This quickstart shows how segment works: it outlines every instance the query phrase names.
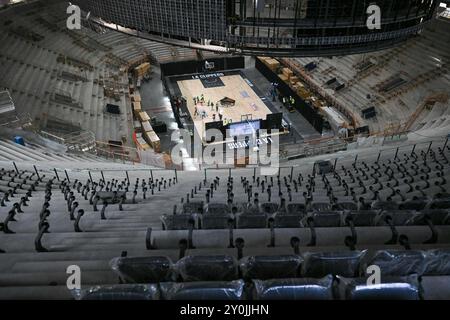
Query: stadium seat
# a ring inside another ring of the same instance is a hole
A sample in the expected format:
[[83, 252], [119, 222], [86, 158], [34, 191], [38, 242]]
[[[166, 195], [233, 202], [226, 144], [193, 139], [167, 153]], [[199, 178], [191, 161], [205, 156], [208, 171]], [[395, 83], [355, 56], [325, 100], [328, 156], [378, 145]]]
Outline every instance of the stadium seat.
[[263, 280], [254, 280], [253, 283], [254, 287], [253, 294], [253, 300], [333, 300], [333, 276], [327, 276], [321, 279], [301, 278], [303, 279], [280, 279], [261, 281]]
[[232, 229], [234, 226], [234, 217], [230, 214], [223, 214], [221, 215], [217, 213], [213, 214], [204, 214], [204, 215], [200, 217], [200, 225], [201, 229], [226, 229], [231, 227]]
[[183, 211], [182, 213], [186, 215], [195, 214], [199, 214], [203, 213], [203, 209], [204, 205], [203, 202], [195, 202], [191, 201], [191, 202], [183, 204]]
[[174, 280], [172, 261], [166, 257], [150, 256], [152, 257], [128, 257], [114, 258], [110, 263], [112, 270], [126, 283], [155, 283]]
[[427, 276], [446, 276], [450, 275], [450, 250], [446, 249], [436, 249], [434, 250], [430, 250], [426, 252], [425, 264], [423, 268], [423, 274]]
[[241, 213], [237, 218], [237, 228], [240, 229], [265, 228], [267, 228], [267, 215], [263, 214]]
[[197, 219], [195, 215], [185, 214], [181, 214], [183, 215], [165, 215], [161, 216], [161, 220], [163, 225], [163, 230], [187, 230], [191, 228], [195, 228], [197, 224]]
[[323, 212], [312, 212], [311, 216], [314, 222], [314, 226], [317, 227], [339, 227], [343, 225], [342, 217], [342, 212], [336, 211], [331, 211], [327, 212], [325, 211]]
[[380, 284], [368, 285], [366, 278], [354, 279], [345, 279], [339, 276], [340, 285], [344, 287], [344, 294], [342, 294], [343, 298], [349, 300], [384, 300], [388, 301], [395, 300], [421, 300], [421, 288], [417, 276], [411, 276], [409, 277], [381, 277], [382, 281]]
[[362, 260], [366, 254], [366, 251], [350, 251], [348, 252], [341, 252], [307, 253], [303, 254], [304, 261], [302, 265], [301, 272], [302, 277], [320, 278], [330, 274], [335, 275], [339, 275], [345, 277], [358, 277], [360, 273], [360, 266]]
[[413, 250], [401, 251], [384, 250], [376, 253], [367, 265], [374, 265], [379, 266], [381, 271], [382, 277], [387, 276], [400, 276], [398, 277], [407, 276], [413, 274], [422, 275], [424, 272], [426, 257], [425, 253], [421, 251], [411, 251]]
[[147, 285], [139, 284], [128, 284], [126, 285], [100, 286], [91, 288], [87, 290], [74, 290], [73, 295], [79, 300], [159, 300], [161, 295], [157, 286], [152, 284]]
[[210, 203], [205, 206], [204, 214], [207, 215], [217, 215], [221, 216], [226, 215], [230, 213], [230, 209], [227, 204], [217, 203]]
[[230, 282], [202, 282], [180, 283], [172, 283], [168, 282], [160, 284], [162, 296], [164, 300], [223, 300], [221, 301], [230, 300], [243, 300], [246, 298], [244, 288], [245, 283], [241, 280], [238, 280]]
[[300, 256], [294, 255], [290, 255], [286, 256], [283, 255], [279, 256], [253, 256], [245, 257], [239, 261], [239, 267], [243, 277], [247, 280], [256, 279], [262, 280], [275, 279], [294, 278], [299, 277], [300, 267], [303, 260]]
[[238, 279], [238, 267], [237, 262], [233, 257], [227, 256], [212, 256], [188, 256], [181, 259], [175, 264], [174, 268], [183, 281], [187, 282], [196, 281], [230, 281]]

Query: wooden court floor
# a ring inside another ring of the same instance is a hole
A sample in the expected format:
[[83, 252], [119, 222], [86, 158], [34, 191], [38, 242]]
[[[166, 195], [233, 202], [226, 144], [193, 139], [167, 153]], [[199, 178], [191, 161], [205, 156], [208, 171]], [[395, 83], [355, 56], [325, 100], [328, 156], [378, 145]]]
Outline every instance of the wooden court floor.
[[[202, 139], [205, 137], [205, 123], [214, 122], [213, 115], [215, 114], [215, 121], [219, 121], [219, 115], [216, 111], [216, 103], [226, 97], [236, 100], [236, 105], [232, 107], [219, 107], [219, 112], [222, 112], [224, 121], [231, 119], [234, 123], [242, 121], [242, 115], [251, 115], [253, 120], [261, 119], [265, 120], [267, 115], [272, 113], [262, 100], [258, 96], [247, 82], [239, 75], [222, 76], [220, 78], [224, 84], [224, 87], [209, 88], [205, 88], [200, 79], [194, 79], [179, 81], [177, 83], [181, 91], [182, 96], [187, 100], [187, 106], [197, 131]], [[203, 94], [206, 102], [202, 105], [198, 103], [197, 108], [200, 115], [194, 117], [195, 107], [193, 98], [201, 96]], [[213, 108], [207, 106], [208, 100], [215, 104]], [[206, 113], [206, 117], [202, 119], [202, 112]]]

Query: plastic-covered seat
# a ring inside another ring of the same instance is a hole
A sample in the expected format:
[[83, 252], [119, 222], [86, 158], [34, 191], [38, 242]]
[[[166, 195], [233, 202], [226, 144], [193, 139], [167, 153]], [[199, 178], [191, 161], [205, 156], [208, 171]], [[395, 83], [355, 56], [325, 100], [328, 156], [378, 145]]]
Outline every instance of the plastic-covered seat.
[[362, 260], [366, 253], [365, 249], [364, 251], [356, 251], [329, 253], [306, 253], [303, 255], [304, 261], [302, 265], [301, 272], [302, 276], [305, 277], [320, 278], [330, 274], [335, 275], [339, 275], [345, 277], [358, 277], [359, 275], [360, 265]]
[[160, 292], [157, 285], [151, 284], [124, 284], [126, 285], [103, 286], [99, 286], [91, 288], [87, 290], [73, 290], [72, 294], [74, 295], [77, 300], [160, 300]]
[[383, 250], [376, 252], [374, 256], [367, 265], [376, 265], [380, 267], [382, 276], [407, 276], [412, 274], [416, 274], [421, 275], [424, 273], [425, 261], [426, 257], [424, 251], [401, 250], [397, 251], [393, 250]]
[[400, 210], [422, 210], [426, 207], [427, 203], [427, 201], [421, 200], [417, 199], [419, 200], [408, 200], [400, 204], [399, 207]]
[[218, 256], [188, 256], [181, 259], [175, 264], [175, 269], [181, 278], [185, 281], [230, 281], [238, 279], [238, 270], [237, 261], [231, 256], [220, 255]]
[[278, 256], [253, 256], [245, 257], [239, 261], [239, 267], [244, 278], [248, 280], [253, 279], [265, 280], [270, 279], [274, 279], [293, 278], [298, 277], [301, 264], [303, 260], [299, 255], [280, 255]]
[[263, 203], [260, 205], [261, 211], [261, 213], [263, 213], [269, 216], [269, 215], [273, 215], [275, 213], [279, 210], [279, 205], [275, 203], [267, 202], [269, 203]]
[[120, 201], [121, 198], [126, 198], [126, 192], [124, 191], [99, 191], [95, 194], [103, 201], [101, 202], [105, 201], [109, 203], [109, 204], [121, 202]]
[[426, 252], [426, 262], [423, 269], [423, 274], [427, 276], [437, 276], [450, 275], [450, 250], [446, 249], [436, 249], [434, 250], [430, 250]]
[[338, 210], [358, 210], [358, 206], [355, 202], [351, 201], [338, 201], [334, 206], [335, 209]]
[[245, 300], [245, 295], [244, 288], [245, 282], [240, 280], [229, 282], [202, 282], [178, 283], [168, 282], [160, 284], [163, 299], [168, 300]]
[[200, 218], [201, 220], [201, 228], [204, 229], [228, 229], [233, 220], [233, 218], [231, 214], [221, 214], [223, 215], [216, 214], [212, 214], [214, 215], [206, 214], [208, 215], [204, 215]]
[[313, 201], [311, 204], [311, 209], [314, 211], [323, 212], [330, 211], [332, 210], [332, 206], [330, 202], [320, 200], [318, 201]]
[[180, 215], [165, 215], [161, 216], [161, 220], [163, 225], [163, 229], [166, 230], [187, 230], [191, 228], [191, 227], [195, 228], [196, 224], [196, 218], [194, 215], [186, 214], [182, 214]]
[[263, 214], [253, 214], [243, 213], [237, 217], [237, 228], [240, 229], [265, 228], [267, 228], [267, 216]]
[[392, 219], [392, 223], [396, 226], [402, 226], [415, 225], [416, 223], [417, 212], [409, 210], [387, 210], [382, 212], [380, 216], [379, 225], [387, 225], [385, 218], [389, 215]]
[[198, 214], [203, 213], [203, 211], [204, 203], [202, 202], [191, 201], [191, 202], [183, 204], [183, 214], [189, 215], [192, 214]]
[[206, 205], [205, 208], [204, 214], [207, 215], [226, 215], [230, 213], [230, 210], [227, 204], [221, 203], [210, 203]]
[[363, 210], [361, 211], [353, 211], [349, 213], [349, 215], [352, 219], [353, 223], [355, 227], [370, 226], [376, 226], [378, 221], [379, 213], [376, 211], [367, 210]]
[[287, 210], [287, 214], [292, 215], [300, 215], [300, 216], [304, 215], [306, 211], [306, 207], [305, 203], [290, 203], [286, 205]]
[[243, 203], [238, 206], [238, 212], [240, 212], [244, 214], [250, 214], [259, 215], [263, 214], [260, 209], [259, 205], [252, 204], [248, 203]]
[[323, 228], [332, 227], [340, 227], [343, 225], [342, 216], [342, 212], [336, 211], [330, 211], [328, 212], [316, 212], [312, 214], [312, 217], [314, 221], [314, 226], [317, 227], [325, 227]]
[[450, 198], [444, 198], [445, 197], [441, 198], [435, 199], [430, 203], [429, 208], [430, 209], [450, 209]]
[[431, 221], [434, 225], [450, 225], [450, 211], [445, 209], [432, 209], [428, 210], [424, 210], [420, 211], [420, 212], [416, 218], [416, 222], [418, 225], [422, 225], [426, 224], [425, 217], [429, 217]]
[[371, 206], [371, 209], [374, 210], [398, 210], [399, 205], [396, 202], [392, 201], [374, 201]]
[[299, 215], [284, 214], [279, 213], [274, 216], [273, 221], [274, 228], [298, 228], [302, 227], [302, 218], [307, 214]]
[[113, 271], [119, 275], [121, 279], [127, 283], [156, 283], [164, 281], [173, 281], [172, 262], [168, 257], [158, 256], [154, 256], [150, 257], [119, 257], [111, 260], [110, 265]]
[[339, 278], [341, 286], [344, 286], [344, 298], [348, 300], [417, 300], [421, 299], [421, 293], [420, 284], [417, 275], [406, 277], [400, 277], [396, 278], [390, 277], [381, 277], [381, 284], [367, 285], [367, 278], [349, 279]]
[[258, 280], [253, 281], [254, 288], [253, 293], [253, 299], [256, 300], [333, 300], [333, 277], [330, 275], [320, 279], [303, 278], [291, 279], [277, 279], [264, 281]]

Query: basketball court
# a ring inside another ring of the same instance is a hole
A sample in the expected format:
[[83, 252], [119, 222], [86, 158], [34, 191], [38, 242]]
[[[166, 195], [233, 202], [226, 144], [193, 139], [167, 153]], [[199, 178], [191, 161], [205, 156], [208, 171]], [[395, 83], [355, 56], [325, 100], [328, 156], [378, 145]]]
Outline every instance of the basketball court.
[[[264, 121], [272, 112], [251, 87], [254, 86], [250, 83], [239, 74], [231, 75], [226, 75], [218, 73], [193, 77], [192, 79], [176, 81], [182, 95], [187, 101], [187, 107], [196, 129], [200, 137], [205, 138], [205, 125], [209, 123], [220, 121], [219, 114], [222, 114], [222, 121], [226, 124], [263, 119]], [[223, 104], [219, 102], [226, 98], [229, 100], [234, 100], [234, 104]], [[194, 103], [194, 98], [202, 98], [202, 94], [204, 99], [203, 102]]]

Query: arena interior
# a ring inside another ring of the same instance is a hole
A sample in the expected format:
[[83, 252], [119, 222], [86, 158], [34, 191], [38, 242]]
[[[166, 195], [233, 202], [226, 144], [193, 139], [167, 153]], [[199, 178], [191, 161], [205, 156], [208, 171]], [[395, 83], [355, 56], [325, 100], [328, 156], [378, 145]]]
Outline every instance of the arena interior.
[[[16, 300], [437, 300], [450, 300], [450, 20], [449, 1], [384, 0], [371, 2], [355, 0], [154, 0], [2, 1], [0, 7], [0, 300]], [[366, 27], [367, 7], [375, 3], [381, 10], [380, 30]], [[70, 20], [81, 22], [79, 28], [68, 28]], [[266, 152], [272, 162], [260, 160]]]

